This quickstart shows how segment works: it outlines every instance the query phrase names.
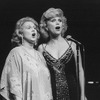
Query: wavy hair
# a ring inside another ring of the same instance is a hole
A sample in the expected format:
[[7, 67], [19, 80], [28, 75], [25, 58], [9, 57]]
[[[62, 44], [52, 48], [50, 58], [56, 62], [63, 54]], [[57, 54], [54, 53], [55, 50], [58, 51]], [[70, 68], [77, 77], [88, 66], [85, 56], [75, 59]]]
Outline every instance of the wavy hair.
[[41, 35], [45, 38], [48, 38], [49, 36], [47, 28], [47, 21], [54, 17], [61, 17], [63, 23], [63, 27], [64, 27], [62, 31], [61, 35], [64, 36], [64, 34], [67, 29], [67, 18], [65, 18], [65, 17], [62, 10], [58, 8], [49, 8], [48, 10], [44, 12], [41, 18], [40, 23], [40, 31]]
[[29, 17], [25, 17], [20, 19], [19, 19], [16, 24], [14, 34], [13, 32], [11, 41], [12, 43], [16, 43], [17, 45], [21, 45], [22, 43], [22, 35], [20, 34], [24, 34], [22, 32], [22, 25], [26, 22], [28, 21], [33, 22], [36, 27], [36, 29], [38, 33], [38, 40], [40, 35], [39, 36], [39, 31], [38, 24], [33, 18]]

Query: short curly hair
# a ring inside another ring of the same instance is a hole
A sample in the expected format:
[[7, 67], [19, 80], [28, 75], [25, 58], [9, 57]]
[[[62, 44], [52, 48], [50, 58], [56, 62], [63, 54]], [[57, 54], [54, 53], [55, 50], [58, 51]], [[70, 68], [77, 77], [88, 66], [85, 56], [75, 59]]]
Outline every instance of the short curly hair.
[[16, 24], [14, 34], [13, 32], [11, 41], [12, 43], [16, 43], [17, 45], [21, 45], [22, 43], [22, 36], [21, 38], [22, 30], [22, 25], [26, 22], [28, 21], [33, 22], [36, 27], [36, 29], [38, 33], [38, 40], [40, 35], [39, 36], [39, 31], [38, 24], [33, 18], [29, 17], [24, 17], [20, 19], [19, 19]]
[[51, 19], [52, 18], [58, 16], [56, 17], [61, 17], [63, 23], [63, 27], [64, 27], [62, 31], [62, 34], [60, 35], [64, 36], [64, 34], [67, 29], [67, 18], [65, 18], [65, 17], [62, 10], [58, 8], [49, 8], [48, 10], [44, 12], [41, 18], [40, 23], [40, 31], [41, 35], [45, 38], [48, 38], [49, 36], [47, 28], [47, 21]]

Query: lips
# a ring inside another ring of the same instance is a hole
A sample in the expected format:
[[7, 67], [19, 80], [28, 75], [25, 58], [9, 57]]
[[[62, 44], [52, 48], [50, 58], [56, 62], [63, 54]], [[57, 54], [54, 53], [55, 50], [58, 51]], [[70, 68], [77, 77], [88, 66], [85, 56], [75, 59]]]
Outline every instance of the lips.
[[32, 34], [33, 38], [36, 34], [34, 33]]
[[61, 28], [58, 26], [56, 26], [55, 29], [57, 29], [57, 30]]

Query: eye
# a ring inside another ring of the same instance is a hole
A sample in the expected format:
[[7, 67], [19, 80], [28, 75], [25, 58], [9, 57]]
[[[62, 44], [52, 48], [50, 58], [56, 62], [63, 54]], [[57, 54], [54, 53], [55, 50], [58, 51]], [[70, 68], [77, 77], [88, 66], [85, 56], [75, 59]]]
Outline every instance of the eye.
[[28, 29], [31, 29], [31, 26], [27, 26], [24, 28]]
[[36, 27], [32, 26], [28, 26], [25, 28], [30, 29], [36, 29]]
[[49, 20], [52, 22], [53, 22], [56, 20], [54, 19]]
[[34, 26], [32, 27], [36, 30], [38, 28]]
[[57, 20], [60, 22], [62, 22], [62, 20], [60, 19]]

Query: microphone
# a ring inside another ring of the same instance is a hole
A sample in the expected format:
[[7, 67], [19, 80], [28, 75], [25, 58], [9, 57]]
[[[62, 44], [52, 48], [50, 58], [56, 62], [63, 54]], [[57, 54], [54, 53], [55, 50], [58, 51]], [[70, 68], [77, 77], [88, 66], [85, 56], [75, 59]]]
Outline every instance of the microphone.
[[72, 37], [71, 35], [67, 35], [66, 39], [67, 37], [67, 39], [72, 41], [76, 43], [76, 44], [83, 45], [81, 43], [73, 38]]

